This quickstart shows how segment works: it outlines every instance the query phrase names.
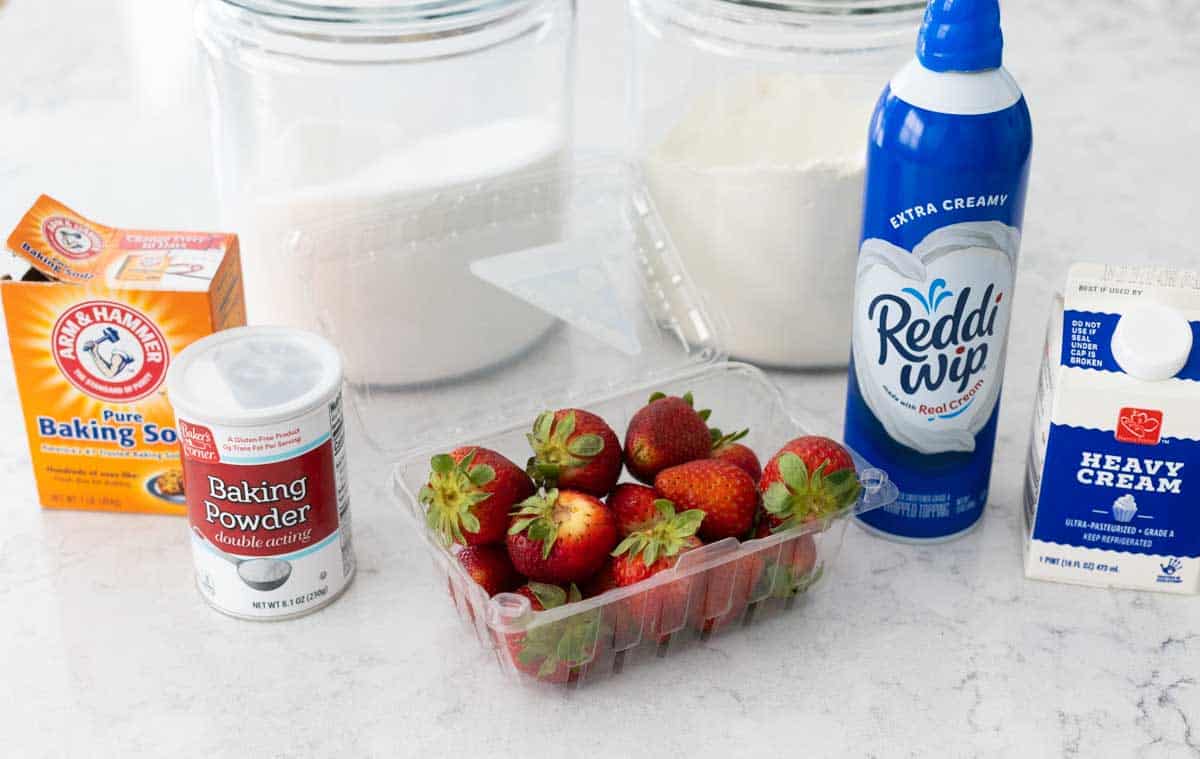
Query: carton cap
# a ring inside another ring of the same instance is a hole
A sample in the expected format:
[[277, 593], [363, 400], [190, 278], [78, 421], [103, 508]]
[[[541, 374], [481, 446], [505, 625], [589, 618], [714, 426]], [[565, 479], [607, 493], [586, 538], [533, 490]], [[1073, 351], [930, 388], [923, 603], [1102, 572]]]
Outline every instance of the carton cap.
[[1112, 336], [1111, 345], [1113, 357], [1126, 374], [1148, 381], [1159, 381], [1174, 377], [1187, 363], [1193, 344], [1193, 335], [1187, 319], [1176, 309], [1156, 303], [1145, 303], [1122, 315]]

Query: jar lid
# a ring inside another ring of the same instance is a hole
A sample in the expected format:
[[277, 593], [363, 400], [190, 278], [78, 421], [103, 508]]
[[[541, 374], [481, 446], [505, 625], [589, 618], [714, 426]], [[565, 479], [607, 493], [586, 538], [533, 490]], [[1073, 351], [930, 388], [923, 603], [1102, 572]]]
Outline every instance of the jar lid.
[[272, 423], [300, 416], [325, 403], [340, 389], [342, 378], [341, 356], [331, 343], [315, 334], [293, 328], [256, 326], [234, 328], [217, 332], [199, 340], [182, 351], [172, 364], [167, 377], [168, 397], [176, 411], [197, 421], [234, 426], [252, 426]]
[[343, 23], [382, 21], [415, 22], [455, 18], [528, 4], [531, 0], [219, 0], [224, 4], [263, 15], [286, 19]]
[[1169, 379], [1177, 374], [1186, 364], [1192, 349], [1193, 337], [1189, 322], [1180, 312], [1170, 307], [1155, 303], [1145, 303], [1121, 315], [1110, 342], [1113, 356], [1124, 372], [1139, 379], [1154, 381]]

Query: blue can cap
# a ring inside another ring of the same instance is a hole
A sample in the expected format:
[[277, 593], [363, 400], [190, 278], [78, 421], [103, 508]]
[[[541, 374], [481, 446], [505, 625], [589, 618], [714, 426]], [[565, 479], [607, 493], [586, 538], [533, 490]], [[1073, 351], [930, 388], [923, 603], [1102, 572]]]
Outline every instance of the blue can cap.
[[999, 68], [1002, 63], [1003, 39], [1000, 24], [999, 0], [929, 0], [917, 43], [917, 58], [926, 69], [939, 72], [970, 72]]

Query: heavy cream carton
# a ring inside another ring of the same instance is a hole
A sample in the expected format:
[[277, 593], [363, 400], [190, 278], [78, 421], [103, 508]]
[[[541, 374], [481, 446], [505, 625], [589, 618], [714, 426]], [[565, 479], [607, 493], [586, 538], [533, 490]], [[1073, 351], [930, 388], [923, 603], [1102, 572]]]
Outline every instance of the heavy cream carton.
[[245, 321], [237, 237], [229, 234], [116, 229], [92, 222], [51, 198], [42, 195], [8, 238], [8, 248], [31, 267], [23, 279], [3, 281], [0, 292], [40, 501], [47, 508], [185, 514], [186, 508], [174, 415], [166, 397], [164, 379], [175, 356], [196, 339]]
[[1025, 517], [1029, 534], [1025, 554], [1025, 575], [1038, 579], [1189, 594], [1200, 592], [1200, 273], [1155, 267], [1076, 264], [1070, 269], [1067, 285], [1052, 315], [1041, 372], [1025, 492]]

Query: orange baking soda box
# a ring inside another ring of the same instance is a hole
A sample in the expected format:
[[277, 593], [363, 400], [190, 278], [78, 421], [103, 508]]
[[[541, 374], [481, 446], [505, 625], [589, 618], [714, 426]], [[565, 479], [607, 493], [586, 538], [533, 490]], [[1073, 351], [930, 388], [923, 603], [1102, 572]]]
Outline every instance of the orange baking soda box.
[[45, 508], [186, 514], [175, 420], [165, 394], [164, 380], [173, 357], [195, 340], [224, 328], [244, 325], [245, 317], [237, 236], [230, 234], [115, 229], [92, 222], [44, 194], [23, 217], [6, 242], [12, 253], [32, 265], [21, 280], [5, 280], [0, 286], [10, 345], [40, 500]]

